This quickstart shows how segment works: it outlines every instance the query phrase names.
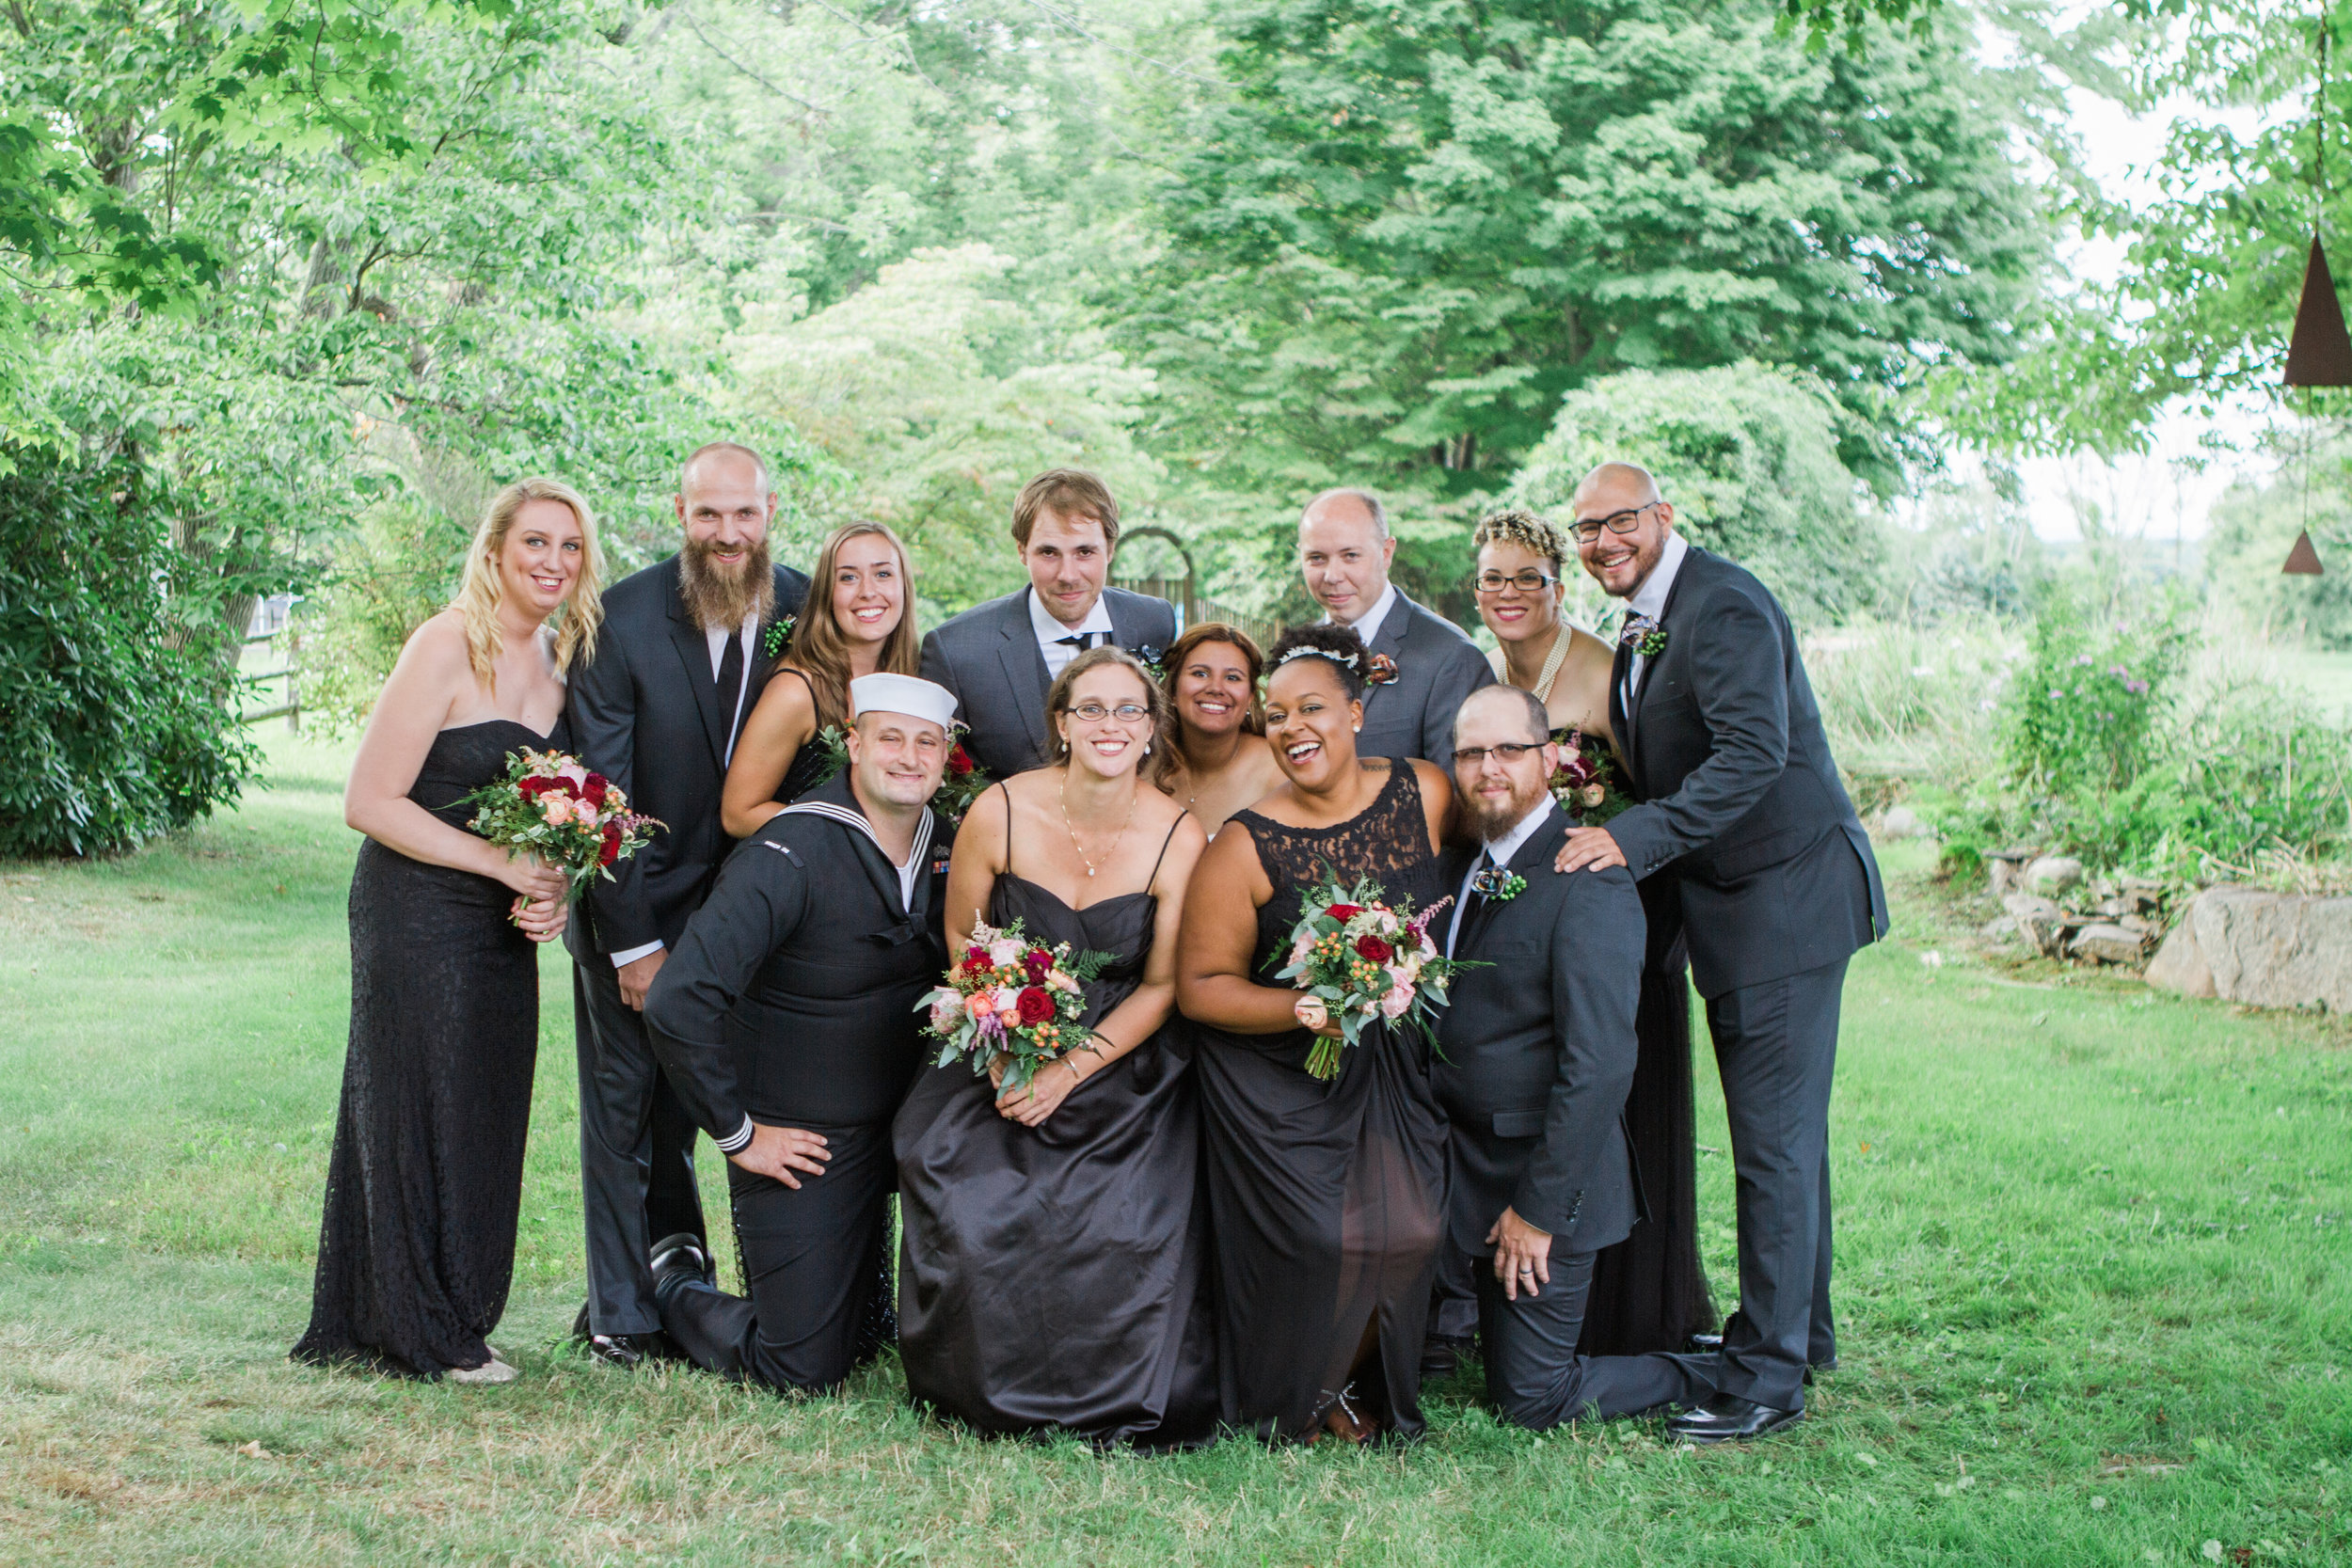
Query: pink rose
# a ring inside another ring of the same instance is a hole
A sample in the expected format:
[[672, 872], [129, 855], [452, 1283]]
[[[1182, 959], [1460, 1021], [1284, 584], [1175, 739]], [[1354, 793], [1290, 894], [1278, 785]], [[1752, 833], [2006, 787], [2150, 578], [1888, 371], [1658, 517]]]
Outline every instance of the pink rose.
[[959, 1005], [960, 999], [950, 996], [935, 1001], [930, 1011], [930, 1025], [934, 1033], [945, 1036], [954, 1030], [964, 1009]]
[[1311, 994], [1298, 999], [1295, 1005], [1295, 1015], [1301, 1025], [1311, 1030], [1320, 1030], [1328, 1021], [1328, 1009], [1324, 1000]]
[[1019, 991], [1015, 987], [1000, 987], [993, 993], [993, 1012], [1017, 1016], [1019, 1004]]
[[1008, 937], [1000, 937], [989, 943], [989, 954], [992, 964], [999, 968], [1014, 968], [1019, 966], [1025, 949], [1024, 943], [1018, 939]]
[[566, 759], [555, 771], [554, 776], [568, 782], [578, 789], [584, 789], [590, 774], [584, 766], [576, 760]]
[[560, 826], [566, 824], [573, 818], [575, 802], [573, 797], [560, 793], [550, 793], [541, 797], [539, 803], [545, 819], [549, 825]]
[[1393, 1021], [1402, 1015], [1412, 1003], [1414, 995], [1412, 988], [1406, 985], [1394, 985], [1379, 1001], [1379, 1010], [1387, 1019]]

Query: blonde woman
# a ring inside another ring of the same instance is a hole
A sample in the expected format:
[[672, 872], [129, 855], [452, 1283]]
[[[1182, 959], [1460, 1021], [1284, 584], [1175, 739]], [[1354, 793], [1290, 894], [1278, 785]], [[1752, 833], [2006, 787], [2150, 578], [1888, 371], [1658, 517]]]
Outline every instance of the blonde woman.
[[363, 834], [351, 893], [352, 1024], [326, 1197], [310, 1325], [293, 1355], [416, 1377], [501, 1383], [516, 1375], [484, 1338], [501, 1316], [511, 1275], [537, 1033], [537, 944], [555, 939], [567, 922], [562, 876], [530, 858], [515, 858], [468, 832], [464, 795], [503, 775], [514, 751], [565, 747], [565, 672], [593, 654], [599, 620], [599, 562], [592, 511], [573, 488], [549, 478], [510, 483], [493, 499], [474, 537], [456, 600], [413, 633], [382, 690], [358, 749], [345, 796], [345, 821]]
[[849, 682], [874, 673], [916, 674], [921, 644], [912, 611], [914, 591], [904, 547], [892, 531], [877, 522], [853, 522], [836, 530], [825, 543], [812, 573], [809, 593], [785, 655], [743, 725], [726, 773], [722, 800], [722, 822], [729, 835], [742, 839], [819, 781], [834, 763], [818, 738], [827, 727], [847, 730]]

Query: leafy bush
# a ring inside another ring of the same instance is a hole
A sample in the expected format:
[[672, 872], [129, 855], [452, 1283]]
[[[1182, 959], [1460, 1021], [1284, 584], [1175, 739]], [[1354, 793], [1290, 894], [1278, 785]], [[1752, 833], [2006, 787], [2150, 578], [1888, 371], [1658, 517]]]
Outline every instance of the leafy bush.
[[319, 590], [302, 608], [294, 624], [300, 630], [301, 699], [305, 715], [327, 734], [349, 733], [363, 725], [387, 675], [415, 628], [452, 602], [472, 531], [442, 508], [406, 499], [387, 499], [371, 507], [362, 516], [357, 537], [337, 552]]
[[119, 849], [183, 825], [234, 797], [258, 758], [237, 732], [230, 705], [237, 689], [215, 602], [192, 590], [187, 557], [167, 547], [167, 509], [136, 466], [125, 460], [77, 469], [41, 451], [14, 448], [6, 454], [15, 469], [0, 479], [0, 856], [85, 855]]
[[2134, 615], [2104, 616], [2079, 585], [2049, 595], [2029, 639], [2030, 658], [2010, 689], [2007, 714], [2010, 764], [2019, 780], [2044, 796], [2068, 799], [2129, 788], [2154, 761], [2159, 726], [2172, 694], [2168, 688], [2181, 670], [2194, 639], [2185, 603], [2171, 597]]
[[1553, 426], [1513, 483], [1512, 499], [1540, 511], [1564, 514], [1581, 476], [1604, 460], [1634, 461], [1650, 469], [1677, 512], [1677, 529], [1691, 540], [1747, 566], [1768, 584], [1800, 624], [1837, 623], [1876, 604], [1886, 549], [1881, 522], [1838, 452], [1854, 421], [1815, 380], [1779, 370], [1744, 363], [1702, 371], [1630, 372], [1597, 380], [1564, 398]]

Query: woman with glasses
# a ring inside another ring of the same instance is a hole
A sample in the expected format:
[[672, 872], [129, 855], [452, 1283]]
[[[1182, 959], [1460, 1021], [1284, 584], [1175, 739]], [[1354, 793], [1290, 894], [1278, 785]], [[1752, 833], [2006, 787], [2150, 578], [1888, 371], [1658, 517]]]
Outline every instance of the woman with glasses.
[[978, 916], [1001, 930], [1019, 921], [1025, 938], [1109, 958], [1087, 990], [1083, 1040], [1017, 1088], [1005, 1083], [1003, 1059], [985, 1076], [960, 1059], [921, 1074], [894, 1125], [901, 1194], [900, 1346], [911, 1396], [987, 1433], [1070, 1431], [1099, 1443], [1166, 1449], [1207, 1440], [1217, 1414], [1203, 1217], [1196, 1206], [1199, 1129], [1189, 1052], [1171, 1024], [1176, 936], [1188, 879], [1207, 836], [1161, 787], [1171, 723], [1165, 695], [1132, 654], [1102, 646], [1073, 657], [1046, 697], [1052, 762], [991, 787], [972, 807], [954, 843], [946, 914], [949, 952], [963, 955]]
[[[1687, 957], [1676, 920], [1651, 919], [1651, 927], [1678, 933], [1647, 952], [1637, 1024], [1639, 1057], [1626, 1113], [1649, 1215], [1624, 1242], [1603, 1251], [1597, 1259], [1579, 1350], [1588, 1355], [1614, 1355], [1684, 1350], [1693, 1337], [1716, 1333], [1715, 1309], [1697, 1248], [1695, 1145]], [[1607, 642], [1570, 625], [1563, 614], [1563, 573], [1574, 542], [1547, 521], [1526, 511], [1489, 515], [1476, 526], [1477, 601], [1482, 618], [1502, 645], [1494, 659], [1499, 677], [1544, 702], [1557, 741], [1572, 733], [1613, 739], [1609, 721], [1609, 687], [1614, 653]], [[1640, 514], [1626, 511], [1608, 517], [1580, 518], [1569, 532], [1629, 532]]]

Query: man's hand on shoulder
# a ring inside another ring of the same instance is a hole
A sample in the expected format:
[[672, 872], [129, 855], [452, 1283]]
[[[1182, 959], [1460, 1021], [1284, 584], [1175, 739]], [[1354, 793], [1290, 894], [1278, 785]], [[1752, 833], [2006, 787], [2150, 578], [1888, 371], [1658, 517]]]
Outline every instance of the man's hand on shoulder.
[[1597, 871], [1629, 864], [1613, 835], [1603, 827], [1570, 829], [1554, 863], [1554, 871], [1564, 873], [1582, 869]]
[[827, 1139], [819, 1134], [802, 1130], [755, 1123], [752, 1143], [729, 1157], [733, 1163], [749, 1171], [773, 1179], [795, 1190], [803, 1184], [791, 1172], [798, 1171], [813, 1176], [825, 1175], [825, 1164], [831, 1157]]

